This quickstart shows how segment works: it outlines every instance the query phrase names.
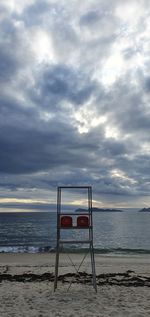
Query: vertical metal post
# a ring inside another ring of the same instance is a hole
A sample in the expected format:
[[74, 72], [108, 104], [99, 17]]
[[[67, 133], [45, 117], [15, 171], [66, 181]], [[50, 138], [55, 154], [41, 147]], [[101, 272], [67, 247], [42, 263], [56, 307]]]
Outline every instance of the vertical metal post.
[[60, 232], [60, 220], [61, 204], [61, 191], [60, 187], [58, 187], [57, 192], [57, 238], [56, 253], [55, 270], [54, 288], [54, 292], [55, 291], [57, 287], [58, 275], [59, 258], [59, 248]]
[[91, 264], [92, 270], [92, 274], [93, 286], [96, 292], [97, 292], [96, 276], [95, 263], [94, 251], [93, 242], [93, 226], [92, 209], [92, 189], [90, 186], [88, 189], [89, 205], [90, 221], [91, 226], [90, 227], [89, 232], [90, 248]]

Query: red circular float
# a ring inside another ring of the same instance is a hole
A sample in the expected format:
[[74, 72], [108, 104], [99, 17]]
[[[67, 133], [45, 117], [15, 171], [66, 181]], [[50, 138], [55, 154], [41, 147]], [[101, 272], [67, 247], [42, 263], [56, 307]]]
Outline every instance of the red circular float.
[[80, 227], [89, 227], [89, 217], [87, 216], [78, 216], [77, 219], [77, 226]]
[[72, 227], [72, 217], [70, 216], [62, 216], [60, 220], [60, 223], [61, 227]]

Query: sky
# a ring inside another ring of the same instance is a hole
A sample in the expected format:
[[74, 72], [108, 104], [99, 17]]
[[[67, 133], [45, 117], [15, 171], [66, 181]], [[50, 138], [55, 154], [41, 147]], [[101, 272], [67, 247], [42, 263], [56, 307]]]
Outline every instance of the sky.
[[[0, 5], [0, 154], [0, 210], [21, 210], [47, 208], [55, 206], [57, 186], [82, 185], [91, 185], [93, 189], [93, 201], [95, 207], [150, 207], [150, 71], [150, 9], [149, 0], [68, 0], [1, 0]], [[77, 198], [68, 198], [71, 204], [80, 204], [82, 194]]]

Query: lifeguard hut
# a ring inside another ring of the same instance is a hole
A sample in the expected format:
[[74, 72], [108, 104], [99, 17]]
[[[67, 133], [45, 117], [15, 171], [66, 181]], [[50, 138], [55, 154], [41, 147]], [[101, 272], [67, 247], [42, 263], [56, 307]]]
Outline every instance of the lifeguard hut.
[[[76, 245], [80, 244], [84, 244], [88, 245], [88, 252], [90, 252], [91, 261], [92, 279], [92, 283], [95, 290], [97, 292], [96, 278], [95, 263], [94, 253], [93, 240], [93, 230], [92, 207], [92, 187], [90, 186], [62, 186], [57, 188], [57, 238], [56, 253], [55, 268], [54, 291], [56, 290], [57, 286], [58, 278], [59, 256], [60, 253], [64, 244], [69, 244], [71, 245], [76, 244]], [[77, 190], [84, 189], [87, 193], [87, 209], [83, 212], [66, 212], [62, 211], [62, 207], [61, 196], [63, 190], [65, 190], [65, 189], [69, 190], [70, 189]], [[86, 239], [71, 239], [70, 237], [64, 240], [61, 236], [61, 231], [64, 230], [70, 230], [68, 229], [73, 230], [71, 229], [78, 230], [87, 230], [88, 234]]]

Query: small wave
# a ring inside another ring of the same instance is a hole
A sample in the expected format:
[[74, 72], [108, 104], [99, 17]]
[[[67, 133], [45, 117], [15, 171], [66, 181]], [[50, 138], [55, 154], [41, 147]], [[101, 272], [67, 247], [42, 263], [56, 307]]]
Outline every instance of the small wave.
[[[108, 255], [114, 255], [118, 256], [129, 255], [146, 255], [150, 254], [150, 250], [144, 249], [137, 249], [119, 248], [94, 248], [94, 250], [95, 254]], [[90, 249], [87, 248], [69, 247], [67, 248], [63, 248], [63, 252], [76, 253], [81, 253], [86, 252]]]
[[[55, 252], [55, 247], [49, 246], [0, 246], [0, 253], [40, 253]], [[146, 255], [150, 254], [150, 250], [146, 249], [138, 249], [120, 248], [94, 248], [94, 250], [95, 254], [108, 255], [133, 255]], [[71, 246], [65, 247], [60, 249], [61, 252], [65, 253], [69, 252], [70, 253], [81, 253], [86, 252], [90, 249], [88, 248], [81, 247], [75, 246], [77, 247], [73, 246], [69, 245]]]
[[135, 255], [146, 254], [150, 254], [150, 250], [146, 249], [136, 249], [130, 248], [132, 249], [126, 248], [107, 248], [105, 249], [95, 249], [95, 253], [102, 254], [106, 254], [123, 255]]
[[0, 253], [40, 253], [53, 252], [55, 249], [53, 247], [49, 246], [20, 246], [1, 246], [0, 249]]

